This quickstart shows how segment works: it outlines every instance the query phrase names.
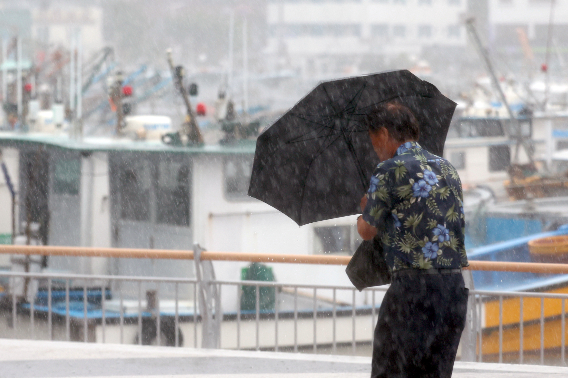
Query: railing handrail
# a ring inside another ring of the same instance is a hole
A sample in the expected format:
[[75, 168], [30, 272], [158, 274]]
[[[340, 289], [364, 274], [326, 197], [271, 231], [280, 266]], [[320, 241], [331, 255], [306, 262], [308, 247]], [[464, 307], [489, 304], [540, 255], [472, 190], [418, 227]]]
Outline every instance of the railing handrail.
[[[5, 245], [0, 245], [0, 254], [11, 254], [55, 256], [92, 257], [135, 258], [166, 259], [173, 259], [190, 260], [194, 259], [194, 252], [190, 250], [166, 250], [122, 248], [112, 248], [53, 246]], [[230, 261], [276, 263], [312, 264], [323, 265], [347, 265], [352, 256], [310, 255], [276, 254], [258, 253], [228, 252], [205, 251], [201, 253], [200, 260], [221, 261]], [[534, 263], [516, 262], [480, 261], [470, 261], [470, 266], [466, 269], [481, 271], [524, 272], [546, 274], [568, 274], [568, 264]]]
[[[18, 272], [0, 271], [0, 277], [15, 278], [49, 279], [99, 281], [119, 281], [142, 282], [174, 283], [183, 284], [196, 284], [197, 280], [193, 279], [183, 278], [151, 276], [124, 276], [102, 275], [75, 274], [59, 273], [34, 273]], [[230, 280], [211, 280], [210, 284], [231, 286], [268, 287], [289, 287], [301, 289], [336, 290], [340, 290], [353, 291], [357, 289], [352, 286], [342, 285], [308, 284], [286, 282], [243, 280], [244, 281]], [[568, 299], [568, 293], [557, 293], [522, 291], [483, 290], [470, 289], [469, 295], [479, 295], [487, 297], [494, 297], [515, 298], [519, 297], [528, 298], [561, 299]], [[371, 287], [364, 289], [370, 291], [387, 291], [388, 285], [380, 286]]]

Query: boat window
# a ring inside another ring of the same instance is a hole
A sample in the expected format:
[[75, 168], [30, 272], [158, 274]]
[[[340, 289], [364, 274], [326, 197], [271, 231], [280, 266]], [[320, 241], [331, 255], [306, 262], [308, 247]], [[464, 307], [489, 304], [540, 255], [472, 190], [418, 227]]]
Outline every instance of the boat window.
[[452, 121], [449, 128], [446, 139], [447, 138], [459, 138], [460, 136], [460, 123], [458, 122]]
[[158, 167], [158, 181], [156, 194], [157, 212], [157, 223], [184, 226], [189, 226], [190, 222], [190, 169], [187, 162], [179, 161], [160, 161]]
[[150, 216], [150, 203], [151, 171], [149, 161], [143, 160], [129, 162], [121, 167], [120, 174], [120, 201], [121, 219], [141, 221], [148, 221]]
[[567, 177], [568, 177], [568, 161], [564, 160], [556, 160], [552, 162], [552, 172], [553, 172], [560, 176]]
[[504, 136], [503, 126], [500, 120], [496, 119], [482, 119], [460, 119], [458, 127], [458, 132], [460, 137], [489, 137]]
[[465, 159], [465, 152], [461, 151], [451, 151], [449, 156], [449, 160], [452, 165], [457, 169], [465, 169], [466, 164]]
[[362, 241], [358, 233], [355, 225], [344, 225], [340, 226], [314, 227], [315, 236], [314, 241], [314, 254], [344, 254], [353, 255], [353, 254]]
[[54, 166], [54, 176], [53, 187], [56, 194], [78, 195], [80, 186], [81, 166], [81, 162], [79, 158], [64, 159], [66, 158], [55, 161]]
[[491, 146], [489, 149], [489, 171], [492, 172], [504, 171], [509, 167], [511, 162], [510, 151], [510, 147], [507, 145], [502, 145], [500, 146]]
[[558, 140], [556, 144], [556, 151], [558, 151], [568, 149], [568, 140]]
[[248, 189], [252, 170], [253, 158], [251, 155], [246, 157], [233, 157], [225, 159], [224, 170], [225, 194], [227, 199], [234, 200], [238, 200], [249, 199], [248, 194]]

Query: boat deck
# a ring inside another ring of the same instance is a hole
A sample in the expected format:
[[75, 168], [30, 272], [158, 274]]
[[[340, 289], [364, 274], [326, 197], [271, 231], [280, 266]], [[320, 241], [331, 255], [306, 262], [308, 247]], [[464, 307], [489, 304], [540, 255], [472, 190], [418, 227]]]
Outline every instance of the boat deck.
[[[92, 344], [77, 343], [0, 339], [0, 374], [3, 378], [42, 377], [93, 377], [106, 378], [117, 377], [126, 378], [130, 377], [209, 378], [242, 378], [246, 377], [291, 378], [337, 378], [341, 377], [364, 378], [368, 377], [370, 372], [370, 357], [360, 357], [278, 353], [217, 350], [200, 350], [185, 348], [147, 347], [124, 345]], [[457, 362], [452, 376], [457, 378], [510, 377], [533, 378], [548, 377], [568, 377], [568, 367], [558, 367]]]

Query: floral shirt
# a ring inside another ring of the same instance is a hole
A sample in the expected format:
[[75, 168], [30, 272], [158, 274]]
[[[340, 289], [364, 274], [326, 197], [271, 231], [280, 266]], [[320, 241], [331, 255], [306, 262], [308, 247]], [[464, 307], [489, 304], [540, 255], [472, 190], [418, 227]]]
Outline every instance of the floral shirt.
[[415, 142], [406, 142], [398, 148], [394, 157], [379, 164], [373, 173], [367, 195], [368, 201], [362, 216], [367, 223], [379, 230], [379, 235], [382, 239], [387, 264], [393, 271], [411, 268], [423, 269], [436, 268], [458, 268], [468, 266], [468, 262], [464, 243], [464, 229], [465, 225], [461, 182], [455, 168], [446, 160], [428, 152]]

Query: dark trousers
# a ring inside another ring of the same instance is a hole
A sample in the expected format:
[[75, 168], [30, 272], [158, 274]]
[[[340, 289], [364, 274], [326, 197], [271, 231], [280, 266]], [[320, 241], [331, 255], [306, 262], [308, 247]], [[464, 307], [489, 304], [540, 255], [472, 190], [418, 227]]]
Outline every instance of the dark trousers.
[[394, 277], [381, 305], [373, 342], [372, 378], [400, 378], [404, 377], [415, 378], [423, 377], [442, 378], [451, 377], [455, 358], [460, 339], [465, 323], [467, 308], [468, 292], [460, 273], [444, 275], [439, 274], [433, 275], [400, 276]]

